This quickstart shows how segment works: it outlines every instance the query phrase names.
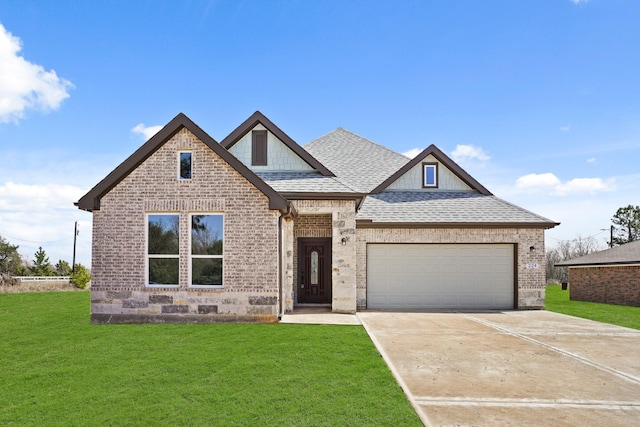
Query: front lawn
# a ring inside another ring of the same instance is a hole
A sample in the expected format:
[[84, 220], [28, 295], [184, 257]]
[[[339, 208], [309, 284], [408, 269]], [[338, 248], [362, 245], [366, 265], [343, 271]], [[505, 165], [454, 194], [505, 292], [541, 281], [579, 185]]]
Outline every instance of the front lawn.
[[576, 301], [569, 300], [570, 289], [563, 291], [560, 285], [551, 285], [546, 287], [545, 308], [547, 310], [583, 318], [636, 329], [640, 329], [640, 307], [635, 307]]
[[97, 425], [120, 425], [321, 426], [422, 425], [364, 330], [357, 326], [273, 325], [91, 325], [89, 321], [89, 292], [72, 293], [0, 294], [0, 425]]

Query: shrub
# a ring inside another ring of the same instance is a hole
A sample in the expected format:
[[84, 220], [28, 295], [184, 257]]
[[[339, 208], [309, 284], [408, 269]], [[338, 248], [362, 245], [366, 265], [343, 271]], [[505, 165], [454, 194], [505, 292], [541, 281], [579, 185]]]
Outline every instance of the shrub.
[[71, 283], [77, 287], [81, 289], [85, 289], [88, 283], [90, 282], [91, 278], [90, 272], [81, 264], [76, 264], [74, 272], [71, 275]]

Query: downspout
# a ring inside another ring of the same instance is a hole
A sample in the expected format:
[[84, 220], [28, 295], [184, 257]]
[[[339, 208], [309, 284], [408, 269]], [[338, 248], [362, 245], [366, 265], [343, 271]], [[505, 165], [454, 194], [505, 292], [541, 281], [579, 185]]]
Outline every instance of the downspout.
[[278, 269], [277, 267], [278, 275], [278, 321], [282, 320], [283, 311], [282, 294], [283, 290], [282, 269], [282, 244], [283, 240], [282, 231], [282, 224], [283, 214], [281, 213], [278, 219]]

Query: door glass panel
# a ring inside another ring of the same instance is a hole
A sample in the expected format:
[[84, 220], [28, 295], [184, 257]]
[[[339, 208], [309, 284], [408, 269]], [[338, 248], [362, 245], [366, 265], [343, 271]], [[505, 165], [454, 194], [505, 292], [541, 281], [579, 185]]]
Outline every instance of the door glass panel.
[[311, 264], [310, 281], [312, 285], [317, 285], [318, 283], [318, 252], [314, 250], [311, 254]]

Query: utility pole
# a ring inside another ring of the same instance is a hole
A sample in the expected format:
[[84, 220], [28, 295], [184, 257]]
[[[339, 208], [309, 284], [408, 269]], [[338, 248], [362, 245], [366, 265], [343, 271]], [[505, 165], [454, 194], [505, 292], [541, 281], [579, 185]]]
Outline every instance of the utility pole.
[[614, 225], [611, 225], [610, 228], [610, 248], [614, 247], [613, 246], [613, 239], [614, 229], [615, 229]]
[[72, 269], [72, 273], [76, 272], [75, 271], [76, 250], [76, 248], [77, 236], [79, 232], [78, 229], [78, 221], [75, 221], [74, 232], [74, 239], [73, 252]]

